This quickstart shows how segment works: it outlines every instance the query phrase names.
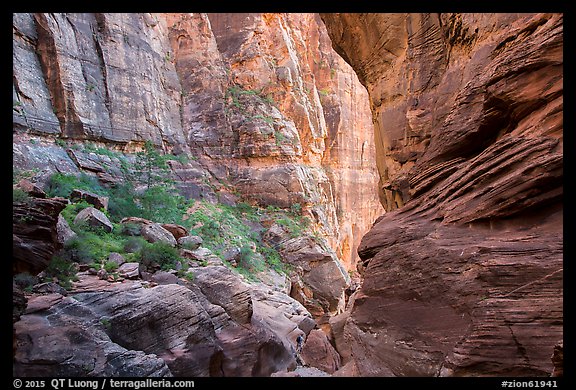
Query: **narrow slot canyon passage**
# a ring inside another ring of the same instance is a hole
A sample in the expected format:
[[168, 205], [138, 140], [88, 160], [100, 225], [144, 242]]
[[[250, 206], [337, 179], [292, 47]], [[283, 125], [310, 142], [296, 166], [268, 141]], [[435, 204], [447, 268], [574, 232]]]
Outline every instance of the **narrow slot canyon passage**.
[[15, 377], [225, 377], [562, 376], [563, 344], [563, 149], [563, 14], [502, 14], [82, 13], [18, 13], [13, 15], [13, 371]]

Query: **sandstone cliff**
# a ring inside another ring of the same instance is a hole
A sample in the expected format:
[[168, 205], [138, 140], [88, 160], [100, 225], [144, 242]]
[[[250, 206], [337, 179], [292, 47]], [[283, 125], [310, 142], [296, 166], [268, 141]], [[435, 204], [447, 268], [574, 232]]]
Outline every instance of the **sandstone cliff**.
[[[138, 150], [147, 139], [166, 152], [191, 156], [196, 160], [176, 172], [182, 191], [189, 196], [217, 199], [213, 192], [225, 191], [220, 183], [231, 184], [248, 199], [267, 205], [286, 207], [299, 203], [348, 269], [353, 269], [357, 259], [356, 248], [362, 235], [380, 212], [373, 185], [377, 176], [373, 165], [374, 147], [367, 95], [351, 68], [332, 50], [324, 25], [316, 14], [13, 14], [14, 51], [13, 102], [15, 166], [22, 169], [34, 167], [54, 171], [78, 171], [62, 148], [50, 143], [54, 139], [97, 142], [104, 146], [127, 152]], [[39, 143], [30, 145], [30, 135]]]
[[547, 376], [554, 370], [551, 358], [556, 342], [562, 338], [562, 314], [563, 252], [562, 248], [563, 140], [563, 19], [561, 14], [321, 14], [336, 50], [350, 63], [368, 90], [375, 128], [380, 200], [389, 213], [378, 219], [359, 247], [365, 279], [348, 313], [335, 319], [334, 329], [339, 329], [336, 344], [346, 345], [345, 362], [352, 361], [360, 375], [441, 375], [510, 375]]

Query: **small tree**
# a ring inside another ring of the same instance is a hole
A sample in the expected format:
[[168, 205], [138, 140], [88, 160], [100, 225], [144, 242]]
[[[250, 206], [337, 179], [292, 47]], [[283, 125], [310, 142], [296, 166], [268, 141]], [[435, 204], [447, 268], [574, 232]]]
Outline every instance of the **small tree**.
[[138, 177], [140, 181], [146, 184], [147, 189], [158, 183], [169, 183], [173, 182], [169, 178], [169, 167], [167, 163], [168, 158], [157, 151], [151, 141], [147, 140], [144, 145], [144, 151], [138, 152], [136, 155], [136, 162], [135, 166]]

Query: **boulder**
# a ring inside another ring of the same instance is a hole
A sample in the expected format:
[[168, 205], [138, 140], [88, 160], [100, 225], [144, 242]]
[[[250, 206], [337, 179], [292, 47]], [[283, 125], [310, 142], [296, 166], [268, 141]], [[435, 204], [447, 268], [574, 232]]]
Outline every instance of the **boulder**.
[[330, 343], [327, 337], [323, 331], [319, 329], [314, 329], [308, 334], [302, 350], [301, 357], [304, 363], [309, 366], [315, 367], [327, 373], [331, 374], [338, 370], [341, 366], [341, 359], [338, 353]]
[[184, 227], [180, 225], [174, 224], [161, 224], [161, 226], [172, 234], [177, 241], [181, 238], [188, 236], [188, 230]]
[[283, 241], [283, 246], [280, 252], [284, 260], [302, 272], [292, 279], [293, 291], [293, 296], [304, 304], [317, 318], [329, 313], [336, 314], [344, 309], [344, 293], [350, 284], [350, 278], [333, 251], [319, 243], [313, 236], [305, 235]]
[[104, 213], [97, 209], [93, 207], [87, 207], [78, 213], [74, 220], [74, 224], [86, 223], [90, 226], [94, 227], [103, 228], [105, 231], [110, 232], [113, 230], [113, 225]]
[[223, 260], [224, 260], [229, 262], [234, 261], [238, 262], [240, 253], [241, 253], [240, 248], [234, 246], [230, 248], [229, 248], [222, 254]]
[[303, 305], [286, 294], [262, 285], [253, 285], [251, 290], [253, 309], [253, 320], [268, 324], [273, 332], [286, 341], [289, 349], [296, 349], [296, 340], [299, 335], [305, 336], [317, 325], [312, 316]]
[[200, 247], [194, 250], [182, 250], [186, 257], [199, 261], [207, 261], [208, 257], [212, 255], [212, 251], [207, 248], [203, 247]]
[[147, 241], [151, 243], [160, 242], [164, 242], [169, 244], [176, 247], [177, 242], [173, 235], [167, 230], [163, 228], [161, 224], [157, 223], [142, 225], [141, 234]]
[[250, 288], [237, 277], [234, 273], [224, 266], [208, 266], [198, 268], [194, 270], [194, 284], [200, 287], [201, 291], [208, 299], [212, 303], [223, 307], [228, 315], [235, 321], [240, 324], [249, 324], [252, 316], [252, 301], [250, 293]]
[[96, 208], [102, 210], [107, 210], [108, 206], [109, 198], [107, 197], [96, 194], [83, 190], [78, 189], [74, 189], [70, 195], [70, 199], [77, 202], [78, 201], [83, 200], [92, 205]]
[[186, 235], [188, 236], [184, 236], [177, 239], [177, 242], [179, 246], [189, 250], [194, 250], [198, 249], [203, 242], [203, 239], [199, 236], [192, 236]]
[[107, 261], [116, 263], [119, 266], [123, 265], [125, 263], [125, 259], [121, 254], [114, 252], [113, 252], [109, 254]]
[[172, 273], [164, 271], [158, 271], [151, 275], [148, 280], [153, 282], [159, 285], [174, 284], [182, 284], [182, 282], [177, 276]]
[[153, 223], [152, 221], [143, 218], [137, 217], [126, 217], [122, 219], [121, 219], [120, 223], [123, 224], [127, 224], [129, 223], [141, 225], [145, 225]]
[[139, 277], [139, 268], [140, 264], [136, 262], [129, 262], [127, 263], [123, 263], [117, 270], [118, 274], [123, 277], [129, 279], [135, 279]]
[[57, 239], [59, 244], [63, 246], [65, 243], [74, 238], [78, 236], [70, 227], [68, 223], [64, 217], [59, 213], [56, 227], [57, 229]]

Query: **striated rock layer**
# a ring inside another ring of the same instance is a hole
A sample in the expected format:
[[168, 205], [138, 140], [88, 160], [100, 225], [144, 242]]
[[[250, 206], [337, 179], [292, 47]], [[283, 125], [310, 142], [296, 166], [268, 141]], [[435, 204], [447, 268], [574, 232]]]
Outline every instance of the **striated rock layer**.
[[94, 172], [105, 183], [120, 180], [103, 174], [93, 157], [72, 148], [64, 149], [62, 140], [70, 143], [88, 141], [124, 152], [139, 151], [147, 139], [165, 152], [191, 157], [186, 164], [171, 162], [171, 168], [179, 189], [188, 198], [200, 198], [216, 201], [224, 199], [234, 190], [251, 202], [288, 208], [294, 206], [314, 221], [314, 229], [327, 239], [346, 269], [354, 269], [360, 238], [381, 211], [374, 188], [378, 178], [374, 165], [374, 142], [367, 94], [351, 67], [333, 50], [324, 25], [317, 14], [158, 14], [84, 13], [36, 14], [20, 13], [13, 16], [13, 78], [14, 166], [19, 169], [40, 168], [46, 178], [49, 172]]
[[[362, 234], [381, 210], [372, 186], [378, 179], [373, 165], [374, 147], [371, 118], [365, 90], [348, 64], [334, 52], [324, 26], [317, 14], [275, 14], [243, 13], [239, 14], [164, 14], [175, 58], [175, 65], [183, 88], [182, 119], [188, 143], [213, 175], [234, 185], [245, 197], [265, 206], [290, 207], [297, 203], [327, 239], [347, 268], [352, 269], [357, 260], [356, 248]], [[349, 195], [352, 187], [356, 196]]]
[[[297, 336], [308, 334], [316, 324], [303, 306], [285, 294], [263, 286], [247, 285], [226, 267], [209, 266], [196, 269], [197, 281], [185, 283], [179, 279], [152, 287], [141, 281], [127, 281], [115, 283], [99, 280], [97, 276], [82, 274], [66, 297], [58, 293], [31, 296], [26, 309], [14, 326], [16, 348], [12, 373], [17, 376], [166, 376], [204, 377], [211, 376], [269, 376], [274, 372], [296, 368], [294, 353]], [[324, 357], [320, 351], [317, 356]]]
[[321, 14], [335, 49], [350, 63], [369, 92], [374, 123], [380, 199], [388, 213], [378, 219], [358, 249], [365, 279], [350, 309], [338, 318], [336, 345], [346, 342], [343, 364], [353, 361], [361, 376], [551, 375], [554, 367], [550, 357], [562, 335], [563, 249], [562, 245], [563, 145], [563, 18], [561, 14]]

